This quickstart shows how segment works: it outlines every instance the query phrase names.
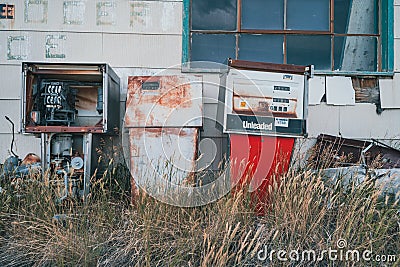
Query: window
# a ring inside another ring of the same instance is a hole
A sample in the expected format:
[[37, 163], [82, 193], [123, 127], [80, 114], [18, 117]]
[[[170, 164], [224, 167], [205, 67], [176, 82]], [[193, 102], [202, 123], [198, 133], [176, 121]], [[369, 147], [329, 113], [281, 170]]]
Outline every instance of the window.
[[320, 71], [363, 72], [386, 72], [392, 70], [392, 52], [390, 36], [392, 18], [393, 0], [216, 0], [184, 0], [185, 12], [190, 16], [184, 16], [184, 42], [183, 61], [210, 61], [222, 63], [228, 58], [256, 61], [302, 65], [315, 64], [315, 69]]

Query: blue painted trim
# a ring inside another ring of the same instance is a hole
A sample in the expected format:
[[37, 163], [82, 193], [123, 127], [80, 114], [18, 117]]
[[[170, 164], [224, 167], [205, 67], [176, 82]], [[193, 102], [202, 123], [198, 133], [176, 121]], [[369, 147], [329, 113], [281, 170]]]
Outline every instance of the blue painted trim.
[[183, 21], [182, 30], [182, 66], [184, 67], [187, 62], [189, 62], [189, 58], [190, 40], [190, 0], [183, 0], [183, 12], [182, 17]]
[[387, 47], [387, 59], [388, 69], [386, 70], [393, 71], [394, 69], [394, 29], [393, 31], [394, 25], [394, 1], [392, 0], [388, 0], [388, 5], [387, 22], [388, 26], [387, 28], [388, 32]]
[[393, 29], [394, 25], [394, 0], [381, 0], [381, 55], [381, 59], [382, 71], [387, 71], [389, 72], [394, 70], [394, 33]]

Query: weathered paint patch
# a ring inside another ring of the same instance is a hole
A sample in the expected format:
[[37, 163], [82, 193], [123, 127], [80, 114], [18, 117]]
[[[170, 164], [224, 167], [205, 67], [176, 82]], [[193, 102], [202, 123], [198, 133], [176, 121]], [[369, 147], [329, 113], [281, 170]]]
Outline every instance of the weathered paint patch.
[[46, 0], [26, 0], [25, 3], [24, 18], [24, 22], [27, 23], [32, 23], [45, 24], [47, 23], [48, 15], [48, 1]]
[[29, 40], [28, 36], [22, 35], [18, 35], [20, 36], [8, 36], [7, 45], [7, 60], [25, 60], [28, 58], [29, 50]]
[[186, 183], [191, 178], [194, 171], [195, 165], [198, 130], [197, 128], [129, 128], [129, 147], [131, 172], [134, 177], [141, 180], [148, 179], [150, 184], [156, 183], [156, 179], [165, 179], [174, 184], [179, 184]]
[[46, 52], [45, 57], [48, 58], [65, 58], [66, 56], [65, 52], [65, 48], [67, 36], [65, 35], [57, 35], [59, 34], [52, 35], [52, 34], [46, 36], [46, 42], [45, 46]]
[[85, 22], [85, 12], [86, 6], [85, 1], [64, 1], [63, 11], [64, 13], [64, 24], [73, 25], [83, 25]]
[[115, 25], [116, 23], [116, 3], [113, 1], [106, 1], [104, 2], [98, 2], [96, 5], [96, 24], [99, 25]]
[[130, 27], [135, 28], [137, 24], [144, 26], [148, 26], [151, 22], [151, 16], [148, 16], [148, 15], [150, 11], [150, 4], [145, 2], [134, 2], [130, 3]]
[[201, 77], [197, 76], [132, 76], [128, 77], [127, 108], [125, 118], [125, 123], [126, 127], [175, 127], [202, 126], [202, 82]]

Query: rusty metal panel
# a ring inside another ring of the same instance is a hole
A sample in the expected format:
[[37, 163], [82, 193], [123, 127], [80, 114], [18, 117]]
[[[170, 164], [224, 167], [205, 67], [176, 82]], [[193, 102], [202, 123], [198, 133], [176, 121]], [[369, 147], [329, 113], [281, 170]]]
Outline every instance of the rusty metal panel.
[[195, 165], [198, 128], [129, 128], [129, 148], [130, 156], [129, 160], [131, 172], [136, 181], [146, 179], [146, 185], [150, 185], [156, 182], [158, 179], [163, 178], [174, 184], [182, 184], [188, 182], [195, 169]]
[[202, 126], [202, 76], [191, 76], [187, 75], [181, 76], [173, 75], [175, 76], [130, 76], [128, 80], [128, 86], [125, 123], [125, 127], [185, 127]]

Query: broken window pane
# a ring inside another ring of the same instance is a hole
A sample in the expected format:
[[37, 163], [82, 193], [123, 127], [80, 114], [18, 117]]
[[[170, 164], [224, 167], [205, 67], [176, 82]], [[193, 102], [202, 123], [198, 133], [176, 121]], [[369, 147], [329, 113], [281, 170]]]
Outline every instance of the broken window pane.
[[242, 21], [241, 21], [243, 29], [258, 29], [275, 30], [279, 30], [283, 29], [284, 25], [284, 0], [267, 1], [263, 0], [242, 0]]
[[192, 29], [195, 30], [228, 30], [226, 31], [236, 30], [237, 20], [237, 4], [236, 0], [192, 0], [191, 7], [191, 13]]
[[192, 42], [191, 46], [192, 50], [191, 57], [191, 61], [209, 61], [222, 63], [226, 62], [227, 58], [236, 58], [235, 54], [236, 54], [235, 50], [236, 44], [236, 38], [235, 34], [208, 34], [192, 33]]
[[252, 61], [256, 61], [276, 63], [283, 63], [283, 42], [284, 40], [283, 35], [262, 35], [242, 34], [239, 38], [239, 59]]
[[291, 30], [306, 30], [325, 31], [329, 31], [330, 15], [330, 0], [305, 0], [301, 1], [297, 0], [287, 0], [287, 24], [286, 29]]
[[304, 65], [308, 65], [312, 64], [316, 66], [314, 67], [319, 70], [331, 70], [331, 37], [328, 35], [287, 35], [287, 64]]
[[335, 32], [338, 33], [361, 34], [374, 34], [378, 32], [377, 22], [378, 22], [377, 10], [378, 0], [354, 0], [350, 1], [346, 0], [335, 0]]
[[347, 27], [349, 12], [350, 2], [352, 1], [346, 0], [335, 0], [334, 3], [334, 32], [337, 33], [344, 33], [347, 31]]
[[342, 36], [340, 37], [335, 37], [334, 42], [335, 47], [334, 54], [334, 70], [355, 71], [377, 71], [377, 37], [363, 36]]

